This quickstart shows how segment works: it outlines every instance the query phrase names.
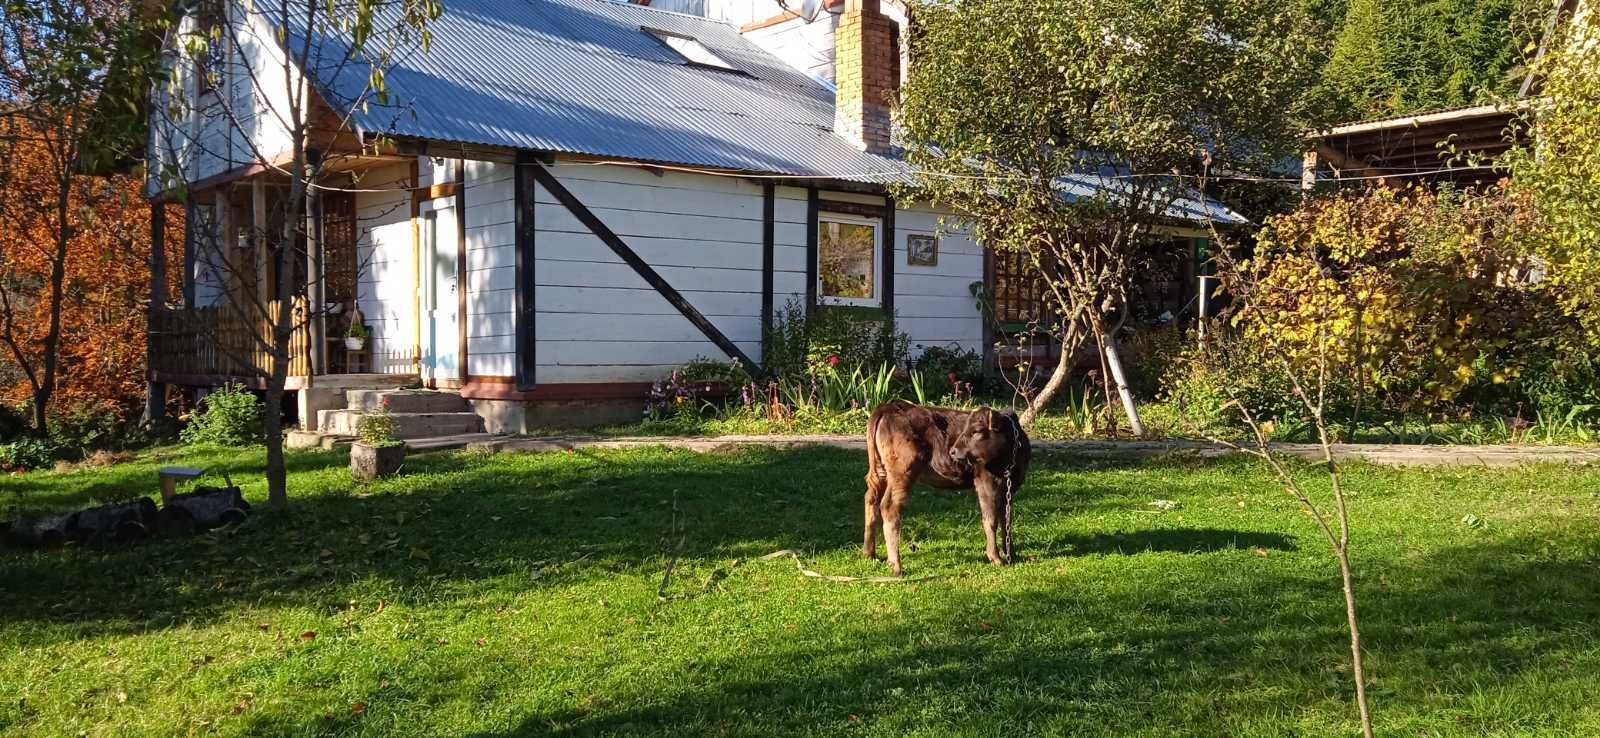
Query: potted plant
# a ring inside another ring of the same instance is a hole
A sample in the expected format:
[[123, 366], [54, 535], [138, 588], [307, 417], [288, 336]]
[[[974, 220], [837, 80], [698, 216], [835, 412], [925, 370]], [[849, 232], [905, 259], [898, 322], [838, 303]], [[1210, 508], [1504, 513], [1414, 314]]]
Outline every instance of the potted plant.
[[352, 351], [360, 351], [364, 350], [366, 342], [370, 334], [369, 329], [362, 323], [357, 320], [352, 320], [345, 334], [344, 341], [346, 349]]
[[394, 437], [395, 426], [393, 419], [386, 409], [363, 415], [357, 422], [358, 439], [351, 447], [351, 471], [354, 478], [363, 482], [398, 473], [404, 462], [406, 450], [404, 442]]

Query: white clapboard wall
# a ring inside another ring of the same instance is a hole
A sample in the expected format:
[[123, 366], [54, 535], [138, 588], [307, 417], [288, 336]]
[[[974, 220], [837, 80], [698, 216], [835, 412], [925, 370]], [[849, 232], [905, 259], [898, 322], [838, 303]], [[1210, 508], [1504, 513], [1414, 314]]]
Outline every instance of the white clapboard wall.
[[[761, 361], [763, 186], [750, 179], [559, 161], [549, 169], [558, 181], [753, 360]], [[537, 383], [542, 384], [652, 382], [695, 358], [727, 358], [696, 327], [541, 186], [534, 187]], [[515, 164], [469, 160], [464, 163], [469, 372], [476, 377], [515, 376]], [[917, 345], [981, 346], [982, 325], [969, 285], [982, 277], [982, 252], [962, 234], [943, 233], [937, 267], [907, 266], [905, 234], [936, 232], [939, 213], [918, 207], [897, 212], [895, 300], [900, 326]], [[362, 279], [363, 308], [374, 326], [376, 347], [384, 354], [403, 346], [409, 359], [415, 332], [411, 235], [403, 211], [380, 221], [377, 215], [392, 195], [362, 196], [364, 259], [370, 251], [372, 269]], [[804, 300], [806, 289], [807, 190], [799, 187], [774, 187], [774, 307], [778, 312], [791, 300]], [[882, 204], [880, 196], [825, 192], [822, 208], [831, 200]]]
[[[762, 187], [744, 180], [671, 172], [658, 174], [632, 167], [555, 164], [551, 171], [557, 180], [747, 355], [760, 361], [763, 204]], [[696, 357], [725, 358], [719, 348], [540, 186], [536, 193], [536, 286], [538, 381], [544, 383], [652, 381]], [[804, 201], [798, 211], [790, 209], [791, 223], [779, 222], [780, 242], [797, 244], [800, 256], [777, 268], [804, 274]]]
[[410, 165], [395, 164], [365, 173], [356, 196], [359, 304], [366, 323], [372, 331], [369, 349], [373, 362], [370, 371], [406, 374], [415, 372], [415, 267], [411, 215]]
[[[910, 337], [914, 354], [930, 346], [954, 346], [982, 353], [983, 321], [972, 286], [983, 280], [983, 251], [971, 238], [969, 229], [958, 228], [954, 217], [923, 205], [909, 205], [896, 212], [895, 293], [894, 302], [898, 328]], [[932, 235], [938, 238], [937, 264], [933, 266], [913, 266], [908, 263], [907, 237], [912, 234]]]

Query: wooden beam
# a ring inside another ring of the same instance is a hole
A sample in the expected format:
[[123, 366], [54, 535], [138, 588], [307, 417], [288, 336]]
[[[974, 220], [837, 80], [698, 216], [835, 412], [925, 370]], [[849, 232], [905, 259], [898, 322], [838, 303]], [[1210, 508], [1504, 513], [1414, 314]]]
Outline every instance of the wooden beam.
[[455, 181], [458, 186], [455, 198], [455, 204], [457, 227], [457, 266], [458, 378], [463, 384], [469, 379], [469, 348], [468, 281], [466, 225], [467, 203], [465, 195], [464, 160], [456, 159]]
[[536, 326], [535, 236], [536, 170], [542, 170], [531, 153], [523, 152], [517, 155], [513, 179], [514, 195], [514, 251], [516, 282], [514, 293], [516, 356], [516, 390], [527, 392], [537, 387]]
[[809, 318], [814, 315], [818, 302], [818, 269], [819, 225], [818, 221], [820, 202], [818, 189], [813, 185], [807, 188], [808, 196], [806, 221], [806, 313]]
[[774, 327], [775, 230], [775, 185], [770, 182], [763, 182], [763, 217], [762, 236], [763, 240], [761, 285], [762, 289], [762, 304], [761, 311], [762, 327], [763, 367], [770, 361], [770, 347], [768, 342]]
[[996, 287], [994, 255], [993, 249], [982, 247], [982, 280], [983, 298], [990, 310], [980, 307], [980, 318], [982, 322], [982, 354], [985, 368], [996, 365], [995, 337], [996, 317], [992, 311], [995, 301], [994, 291]]
[[878, 205], [845, 201], [822, 199], [819, 203], [820, 212], [845, 214], [874, 219], [884, 219], [888, 210], [893, 206]]
[[536, 181], [640, 276], [728, 356], [741, 362], [750, 371], [759, 366], [684, 297], [567, 189], [542, 165], [527, 166], [534, 174]]
[[1359, 158], [1347, 155], [1325, 144], [1320, 144], [1313, 153], [1317, 158], [1325, 161], [1342, 175], [1346, 172], [1358, 172], [1350, 176], [1385, 175], [1385, 171], [1371, 165]]
[[888, 198], [882, 212], [884, 237], [882, 261], [883, 275], [881, 283], [883, 291], [882, 306], [886, 318], [893, 319], [895, 308], [895, 286], [894, 279], [896, 263], [895, 252], [897, 242], [895, 217], [896, 213], [896, 205], [893, 198]]
[[[314, 186], [308, 186], [305, 217], [306, 257], [307, 281], [306, 286], [308, 311], [307, 320], [311, 343], [309, 350], [310, 376], [328, 373], [326, 344], [324, 247], [323, 210], [322, 193]], [[222, 242], [225, 254], [227, 249], [226, 234]]]

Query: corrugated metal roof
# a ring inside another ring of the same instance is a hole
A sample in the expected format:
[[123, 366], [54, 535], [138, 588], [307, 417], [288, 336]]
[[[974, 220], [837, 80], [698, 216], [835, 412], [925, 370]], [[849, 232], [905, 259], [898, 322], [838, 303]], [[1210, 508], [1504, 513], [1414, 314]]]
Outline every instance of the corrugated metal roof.
[[[352, 123], [363, 131], [440, 141], [588, 155], [623, 160], [876, 183], [906, 180], [911, 172], [903, 160], [864, 152], [833, 132], [833, 90], [748, 41], [732, 26], [719, 21], [606, 0], [446, 0], [444, 15], [432, 24], [431, 50], [406, 54], [385, 72], [389, 105], [372, 104], [357, 112]], [[366, 87], [366, 72], [337, 62], [341, 54], [323, 52], [317, 58], [331, 60], [326, 73], [310, 72], [335, 99], [353, 99]], [[746, 75], [691, 64], [644, 30], [655, 29], [691, 37]], [[1218, 203], [1185, 198], [1168, 210], [1170, 217], [1194, 219], [1207, 210], [1229, 223], [1245, 221]], [[1063, 191], [1071, 197], [1089, 197], [1098, 190], [1115, 197], [1112, 181], [1086, 174]]]
[[[391, 105], [370, 105], [352, 121], [365, 131], [437, 140], [766, 173], [873, 181], [906, 170], [901, 161], [864, 152], [833, 133], [833, 92], [745, 39], [731, 26], [707, 19], [603, 0], [448, 0], [443, 16], [433, 24], [431, 51], [411, 53], [385, 72]], [[692, 37], [746, 75], [686, 64], [682, 57], [642, 30], [646, 27]], [[367, 81], [348, 72], [338, 78], [321, 80], [338, 94], [342, 85], [351, 97]]]

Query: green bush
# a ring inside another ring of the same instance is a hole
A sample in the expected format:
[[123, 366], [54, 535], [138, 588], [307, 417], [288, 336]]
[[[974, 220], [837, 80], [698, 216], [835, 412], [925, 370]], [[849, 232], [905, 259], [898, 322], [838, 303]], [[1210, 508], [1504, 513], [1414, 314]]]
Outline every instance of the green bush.
[[1579, 418], [1591, 422], [1600, 422], [1600, 377], [1600, 358], [1583, 351], [1571, 350], [1567, 351], [1550, 351], [1531, 361], [1520, 377], [1519, 388], [1537, 411], [1550, 416], [1563, 416], [1576, 410]]
[[773, 327], [766, 334], [765, 368], [775, 376], [796, 378], [813, 375], [825, 365], [848, 373], [856, 369], [871, 372], [886, 364], [892, 367], [905, 367], [910, 351], [910, 338], [897, 330], [894, 320], [875, 310], [832, 306], [820, 306], [809, 317], [801, 300], [791, 300], [775, 315]]
[[121, 450], [146, 445], [149, 441], [148, 434], [138, 427], [133, 410], [110, 402], [80, 402], [51, 413], [48, 430], [52, 442], [76, 458], [86, 457], [95, 450]]
[[47, 440], [36, 438], [21, 438], [10, 443], [0, 444], [0, 472], [25, 471], [48, 468], [54, 464], [58, 449]]
[[[1177, 406], [1182, 418], [1179, 433], [1210, 432], [1241, 425], [1242, 418], [1235, 398], [1270, 429], [1283, 429], [1279, 436], [1284, 440], [1312, 440], [1296, 436], [1296, 431], [1307, 430], [1305, 407], [1293, 393], [1293, 381], [1289, 375], [1264, 347], [1249, 338], [1236, 334], [1218, 332], [1210, 335], [1203, 347], [1193, 341], [1177, 355], [1161, 384], [1160, 397]], [[1329, 420], [1336, 422], [1350, 413], [1355, 393], [1352, 388], [1331, 376], [1327, 391]]]
[[395, 423], [393, 418], [387, 410], [363, 414], [357, 421], [357, 433], [360, 443], [374, 447], [390, 447], [405, 443], [395, 437]]
[[262, 410], [260, 402], [253, 393], [239, 385], [226, 385], [207, 396], [204, 401], [204, 410], [193, 416], [179, 436], [184, 444], [198, 445], [243, 446], [259, 443], [262, 438]]
[[1171, 374], [1183, 360], [1185, 351], [1197, 339], [1191, 334], [1186, 334], [1174, 326], [1161, 326], [1138, 331], [1128, 338], [1120, 342], [1121, 356], [1130, 390], [1138, 397], [1146, 399], [1153, 398], [1159, 394], [1163, 379]]
[[922, 353], [911, 363], [911, 369], [921, 374], [924, 392], [929, 400], [944, 398], [952, 394], [958, 382], [971, 386], [966, 395], [986, 384], [982, 354], [953, 344], [948, 346], [932, 346], [924, 348]]
[[681, 377], [685, 382], [705, 384], [719, 384], [729, 388], [741, 386], [751, 381], [750, 373], [737, 361], [724, 361], [701, 357], [693, 360], [681, 367]]

